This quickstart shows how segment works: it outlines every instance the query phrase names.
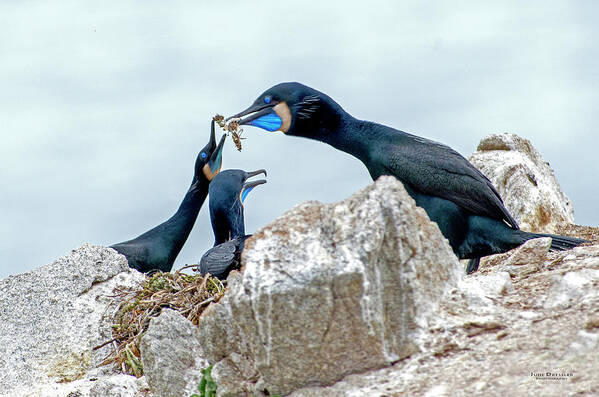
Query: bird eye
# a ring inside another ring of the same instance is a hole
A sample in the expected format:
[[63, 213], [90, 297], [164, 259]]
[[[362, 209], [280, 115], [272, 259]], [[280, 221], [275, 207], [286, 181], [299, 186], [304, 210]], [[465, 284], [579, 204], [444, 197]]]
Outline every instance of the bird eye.
[[264, 103], [267, 104], [271, 103], [272, 99], [271, 96], [265, 96], [264, 99]]
[[201, 153], [201, 158], [204, 159], [206, 159], [207, 158], [207, 154], [204, 152]]

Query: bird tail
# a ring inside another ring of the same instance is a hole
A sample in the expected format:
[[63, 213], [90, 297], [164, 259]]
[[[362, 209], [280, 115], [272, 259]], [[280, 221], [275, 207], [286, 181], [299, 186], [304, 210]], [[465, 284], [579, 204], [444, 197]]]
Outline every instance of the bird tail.
[[[550, 250], [555, 251], [562, 251], [571, 249], [581, 244], [588, 242], [588, 240], [559, 235], [540, 233], [532, 233], [518, 230], [520, 239], [521, 238], [523, 243], [529, 240], [537, 238], [548, 237], [552, 238]], [[470, 274], [478, 270], [480, 262], [480, 258], [473, 258], [470, 259], [466, 268], [466, 274]]]
[[548, 237], [552, 239], [550, 250], [555, 251], [562, 251], [571, 249], [581, 244], [588, 242], [588, 240], [577, 238], [559, 235], [540, 233], [535, 233], [525, 232], [521, 231], [521, 236], [525, 242], [526, 241], [537, 238]]

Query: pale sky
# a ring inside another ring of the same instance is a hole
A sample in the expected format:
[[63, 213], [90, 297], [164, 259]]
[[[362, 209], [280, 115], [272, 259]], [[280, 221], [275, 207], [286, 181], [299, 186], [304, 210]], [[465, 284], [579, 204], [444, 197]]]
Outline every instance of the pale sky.
[[[0, 130], [2, 134], [0, 178], [0, 277], [30, 270], [52, 261], [85, 242], [107, 245], [132, 238], [169, 218], [175, 212], [191, 181], [196, 154], [207, 143], [210, 118], [216, 113], [230, 115], [246, 108], [262, 91], [281, 81], [298, 81], [327, 93], [355, 117], [371, 120], [448, 144], [468, 157], [483, 137], [491, 133], [513, 132], [529, 139], [553, 168], [563, 189], [573, 202], [577, 224], [599, 225], [599, 211], [594, 208], [599, 193], [597, 151], [599, 116], [599, 3], [592, 1], [437, 2], [433, 1], [303, 2], [243, 1], [160, 2], [156, 1], [61, 2], [5, 1], [0, 3]], [[241, 154], [227, 141], [223, 168], [268, 169], [268, 183], [253, 190], [245, 202], [246, 232], [256, 231], [293, 206], [306, 200], [339, 201], [372, 182], [364, 166], [357, 160], [322, 143], [270, 133], [247, 126]], [[214, 242], [206, 203], [174, 268], [196, 262]]]

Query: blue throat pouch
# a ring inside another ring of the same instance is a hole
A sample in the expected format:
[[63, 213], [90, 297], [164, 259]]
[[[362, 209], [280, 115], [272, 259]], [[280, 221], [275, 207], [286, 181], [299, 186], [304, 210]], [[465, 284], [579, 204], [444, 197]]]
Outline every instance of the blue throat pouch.
[[282, 126], [282, 121], [280, 117], [273, 111], [249, 122], [250, 125], [255, 126], [261, 128], [270, 132], [276, 131]]

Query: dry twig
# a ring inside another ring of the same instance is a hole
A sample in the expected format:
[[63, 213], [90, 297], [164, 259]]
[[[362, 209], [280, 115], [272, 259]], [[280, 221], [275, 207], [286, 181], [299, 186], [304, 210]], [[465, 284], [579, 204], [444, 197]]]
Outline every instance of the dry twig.
[[[116, 290], [116, 296], [121, 298], [122, 302], [115, 316], [113, 326], [113, 339], [93, 348], [98, 349], [110, 343], [115, 341], [115, 348], [104, 360], [100, 365], [112, 364], [124, 372], [138, 377], [143, 375], [143, 367], [141, 361], [139, 347], [141, 338], [147, 329], [151, 318], [158, 316], [163, 308], [168, 308], [178, 311], [194, 324], [198, 324], [200, 316], [205, 308], [212, 302], [218, 302], [225, 292], [225, 286], [218, 279], [201, 275], [191, 275], [182, 273], [180, 269], [173, 273], [167, 273], [157, 272], [147, 277], [145, 281], [138, 288], [131, 290]], [[185, 266], [192, 267], [197, 265]]]

